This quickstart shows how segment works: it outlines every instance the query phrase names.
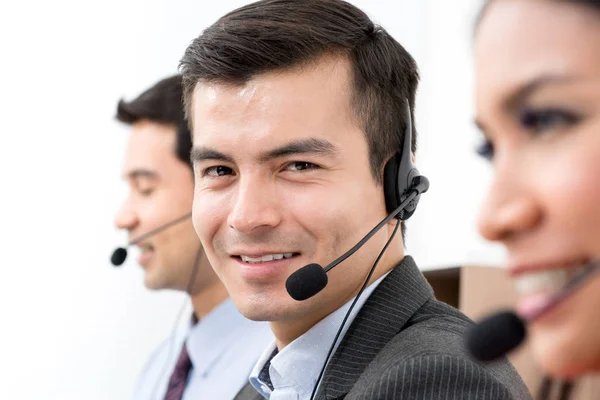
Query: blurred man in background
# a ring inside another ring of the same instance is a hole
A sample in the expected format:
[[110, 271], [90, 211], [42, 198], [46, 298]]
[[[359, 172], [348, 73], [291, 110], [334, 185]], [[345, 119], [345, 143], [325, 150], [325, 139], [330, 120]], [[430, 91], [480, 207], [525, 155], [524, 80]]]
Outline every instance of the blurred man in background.
[[141, 400], [160, 398], [170, 399], [214, 398], [222, 399], [233, 398], [247, 382], [250, 371], [265, 346], [273, 340], [267, 324], [248, 320], [241, 315], [230, 300], [226, 289], [214, 272], [204, 253], [191, 221], [191, 212], [194, 193], [194, 180], [189, 158], [191, 147], [191, 136], [186, 123], [182, 106], [181, 77], [177, 75], [162, 80], [130, 102], [119, 100], [116, 119], [132, 127], [124, 159], [123, 176], [129, 187], [129, 193], [115, 217], [116, 227], [128, 230], [130, 242], [134, 242], [140, 251], [138, 262], [144, 270], [146, 287], [153, 290], [166, 289], [185, 291], [190, 295], [193, 308], [189, 329], [183, 334], [174, 334], [156, 349], [148, 361], [137, 383], [133, 398]]

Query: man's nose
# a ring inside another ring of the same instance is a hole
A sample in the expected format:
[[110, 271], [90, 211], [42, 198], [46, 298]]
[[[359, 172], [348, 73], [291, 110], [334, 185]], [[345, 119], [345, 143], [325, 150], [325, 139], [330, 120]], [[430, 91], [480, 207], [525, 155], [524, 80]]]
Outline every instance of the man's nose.
[[255, 177], [241, 180], [236, 194], [236, 198], [231, 211], [228, 217], [228, 223], [230, 227], [242, 233], [250, 233], [259, 228], [275, 227], [281, 222], [281, 208], [279, 204], [274, 182], [268, 182], [265, 178]]

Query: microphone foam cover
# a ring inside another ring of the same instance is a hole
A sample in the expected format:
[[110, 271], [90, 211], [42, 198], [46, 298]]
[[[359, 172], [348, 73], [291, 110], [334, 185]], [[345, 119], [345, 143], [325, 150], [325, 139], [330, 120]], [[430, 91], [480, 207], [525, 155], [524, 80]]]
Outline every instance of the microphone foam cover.
[[115, 249], [112, 255], [110, 260], [113, 265], [116, 266], [120, 266], [125, 260], [127, 256], [127, 250], [124, 248], [120, 247], [116, 249]]
[[520, 345], [526, 337], [525, 323], [516, 315], [512, 312], [506, 311], [491, 316], [483, 320], [474, 326], [467, 332], [466, 339], [466, 346], [468, 350], [474, 358], [480, 361], [492, 361], [505, 355]]
[[328, 283], [328, 276], [322, 267], [318, 264], [314, 263], [307, 265], [291, 274], [286, 281], [286, 288], [289, 295], [294, 299], [298, 301], [303, 301], [319, 293]]

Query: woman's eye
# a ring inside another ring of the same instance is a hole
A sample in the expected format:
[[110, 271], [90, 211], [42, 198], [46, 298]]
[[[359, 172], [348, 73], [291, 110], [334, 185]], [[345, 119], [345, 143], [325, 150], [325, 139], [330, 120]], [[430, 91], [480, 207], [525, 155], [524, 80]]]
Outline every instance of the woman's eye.
[[527, 130], [536, 133], [548, 133], [563, 128], [567, 128], [575, 124], [581, 119], [576, 115], [574, 113], [558, 109], [541, 109], [537, 110], [533, 109], [524, 109], [519, 116], [519, 122], [522, 127]]
[[214, 166], [208, 168], [203, 171], [202, 176], [218, 177], [221, 176], [229, 175], [233, 172], [232, 169], [224, 166]]
[[494, 153], [494, 147], [492, 142], [488, 139], [484, 139], [476, 148], [475, 150], [478, 155], [487, 160], [490, 161], [493, 159]]

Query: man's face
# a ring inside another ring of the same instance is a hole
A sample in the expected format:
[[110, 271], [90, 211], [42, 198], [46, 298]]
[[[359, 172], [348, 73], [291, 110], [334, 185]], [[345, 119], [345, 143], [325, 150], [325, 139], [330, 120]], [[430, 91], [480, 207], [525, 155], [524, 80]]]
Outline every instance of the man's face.
[[[149, 121], [140, 121], [133, 125], [125, 156], [123, 175], [129, 186], [129, 194], [115, 218], [115, 223], [118, 228], [128, 230], [130, 241], [145, 233], [160, 227], [190, 212], [193, 198], [193, 177], [190, 168], [176, 157], [174, 152], [176, 135], [174, 126], [157, 124]], [[145, 285], [151, 289], [168, 289], [184, 290], [187, 286], [195, 259], [201, 247], [190, 219], [173, 226], [144, 240], [137, 245], [140, 250], [138, 261], [145, 271]], [[212, 273], [209, 266], [207, 272], [199, 271], [199, 275]]]
[[311, 262], [326, 265], [351, 247], [386, 215], [382, 188], [377, 186], [370, 172], [367, 143], [350, 107], [350, 68], [347, 60], [327, 58], [303, 68], [260, 75], [242, 85], [199, 83], [194, 91], [192, 108], [194, 149], [192, 153], [196, 186], [193, 213], [193, 222], [210, 261], [240, 311], [247, 317], [254, 320], [287, 321], [305, 318], [318, 320], [337, 308], [355, 294], [390, 233], [389, 226], [383, 229], [360, 250], [329, 274], [329, 285], [319, 294], [304, 302], [292, 300], [285, 290], [286, 277]]

